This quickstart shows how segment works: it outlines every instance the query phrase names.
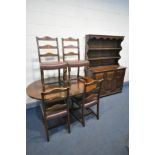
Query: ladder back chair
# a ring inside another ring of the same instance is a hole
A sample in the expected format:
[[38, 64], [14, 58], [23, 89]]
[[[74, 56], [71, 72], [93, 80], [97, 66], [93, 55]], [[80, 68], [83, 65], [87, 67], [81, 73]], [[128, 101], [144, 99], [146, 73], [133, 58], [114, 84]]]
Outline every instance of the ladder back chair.
[[48, 91], [44, 92], [41, 93], [42, 99], [42, 103], [41, 108], [43, 116], [43, 121], [45, 129], [47, 140], [48, 142], [49, 140], [49, 135], [48, 130], [52, 128], [51, 126], [50, 128], [48, 121], [51, 120], [55, 119], [64, 118], [66, 119], [68, 129], [68, 133], [70, 133], [70, 120], [69, 103], [70, 103], [69, 96], [69, 88], [65, 87], [57, 87], [59, 88], [54, 88]]
[[[48, 36], [44, 36], [46, 37], [36, 37], [38, 51], [39, 61], [40, 65], [41, 79], [43, 86], [43, 91], [45, 91], [45, 86], [46, 84], [44, 78], [44, 71], [47, 70], [58, 70], [58, 82], [61, 83], [60, 70], [61, 69], [63, 69], [63, 80], [65, 80], [67, 68], [67, 63], [65, 62], [61, 62], [60, 59], [59, 52], [58, 39], [56, 38], [52, 38]], [[45, 59], [47, 59], [43, 61], [43, 58]], [[49, 62], [48, 60], [49, 58], [50, 60]], [[54, 44], [56, 45], [53, 45]]]
[[[90, 82], [87, 82], [87, 80], [81, 77], [80, 76], [79, 81], [83, 82], [84, 86], [84, 93], [82, 95], [78, 96], [72, 97], [72, 106], [70, 107], [74, 108], [73, 107], [74, 102], [77, 106], [78, 105], [80, 112], [81, 110], [80, 114], [80, 118], [76, 115], [75, 115], [73, 110], [75, 109], [72, 110], [72, 114], [84, 127], [85, 125], [85, 121], [84, 116], [85, 116], [84, 112], [87, 111], [88, 113], [88, 111], [93, 114], [97, 117], [98, 120], [99, 118], [99, 101], [100, 97], [101, 87], [103, 81], [102, 79], [100, 80], [94, 80]], [[90, 108], [93, 106], [95, 106], [96, 104], [96, 113]]]
[[[85, 71], [87, 69], [89, 65], [89, 61], [85, 60], [80, 60], [80, 52], [79, 39], [75, 39], [70, 37], [68, 38], [62, 38], [62, 47], [63, 57], [63, 61], [66, 61], [68, 65], [68, 69], [69, 79], [71, 79], [71, 74], [70, 76], [71, 68], [74, 67], [78, 68], [77, 75], [77, 77], [79, 77], [80, 67], [85, 67]], [[74, 57], [72, 56], [77, 57], [73, 60], [68, 59], [68, 57]], [[75, 45], [69, 45], [66, 43], [71, 43]]]

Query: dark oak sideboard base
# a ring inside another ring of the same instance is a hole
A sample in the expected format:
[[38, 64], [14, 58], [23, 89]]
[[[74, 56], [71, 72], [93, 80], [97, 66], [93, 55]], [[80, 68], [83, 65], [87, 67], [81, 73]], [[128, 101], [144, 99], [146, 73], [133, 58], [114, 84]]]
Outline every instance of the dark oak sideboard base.
[[101, 96], [105, 96], [110, 95], [116, 93], [118, 93], [122, 91], [124, 78], [126, 68], [122, 67], [119, 66], [118, 68], [111, 70], [105, 70], [103, 69], [99, 71], [97, 70], [96, 72], [95, 67], [92, 71], [91, 68], [88, 74], [94, 78], [97, 79], [101, 79], [103, 78], [104, 80], [102, 84], [101, 92]]
[[121, 58], [119, 54], [122, 48], [121, 46], [121, 42], [124, 40], [124, 36], [117, 36], [97, 35], [93, 35], [89, 34], [91, 35], [86, 35], [86, 55], [85, 53], [86, 60], [89, 60], [90, 64], [89, 69], [87, 72], [88, 75], [94, 78], [99, 79], [103, 78], [104, 79], [101, 90], [101, 96], [105, 96], [120, 92], [122, 91], [123, 84], [125, 73], [126, 67], [123, 67], [119, 65], [118, 60]]

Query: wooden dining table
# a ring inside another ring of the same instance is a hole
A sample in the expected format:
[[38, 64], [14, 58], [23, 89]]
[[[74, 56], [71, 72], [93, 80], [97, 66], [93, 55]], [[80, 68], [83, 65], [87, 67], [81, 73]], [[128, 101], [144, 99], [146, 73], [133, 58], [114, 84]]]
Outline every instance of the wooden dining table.
[[[33, 82], [27, 86], [26, 91], [28, 96], [34, 99], [41, 100], [42, 100], [41, 95], [42, 89], [42, 85], [41, 80], [38, 80]], [[70, 97], [82, 94], [84, 91], [84, 83], [78, 80], [71, 80], [67, 86], [68, 88], [69, 86], [69, 95]], [[71, 110], [71, 115], [72, 115], [71, 119], [71, 123], [72, 123], [77, 120], [77, 117], [75, 118], [74, 112], [77, 111], [77, 113], [76, 113], [78, 117], [80, 117], [80, 113], [78, 113], [78, 111], [76, 110], [80, 109], [76, 106], [75, 105], [72, 112]], [[54, 83], [56, 84], [51, 84], [46, 86], [46, 91], [48, 91], [54, 88], [61, 87], [63, 87], [58, 84], [59, 83]], [[59, 93], [56, 94], [50, 94], [46, 99], [50, 98], [50, 99], [54, 98], [53, 99], [57, 97], [63, 97], [61, 96], [65, 94]], [[59, 122], [51, 127], [54, 128], [55, 128], [61, 125], [64, 125], [65, 123], [65, 121], [62, 122], [59, 120], [61, 122]], [[84, 114], [87, 115], [91, 114], [92, 112], [93, 111], [88, 109], [86, 110], [85, 108]], [[87, 90], [85, 91], [89, 91], [97, 87], [95, 86], [97, 85], [92, 85], [94, 86], [89, 86]], [[86, 82], [91, 82], [94, 80], [91, 78], [86, 78]], [[45, 79], [46, 82], [46, 80], [48, 81], [49, 79]]]
[[[33, 82], [27, 86], [26, 91], [28, 96], [34, 99], [41, 100], [42, 85], [41, 80], [38, 80]], [[71, 80], [67, 86], [68, 88], [69, 86], [69, 96], [75, 96], [83, 93], [84, 91], [84, 83], [78, 80]], [[51, 84], [46, 86], [46, 91], [48, 91], [54, 88], [61, 87], [63, 87], [57, 83], [53, 84]], [[88, 87], [88, 90], [86, 91], [90, 91], [90, 90], [95, 88], [97, 86], [95, 85]], [[86, 82], [90, 82], [94, 80], [93, 79], [88, 77], [86, 78]], [[60, 93], [59, 95], [61, 96], [62, 94]], [[47, 80], [48, 82], [48, 79], [44, 79]], [[50, 98], [52, 97], [50, 96], [49, 96]], [[54, 95], [53, 97], [55, 97]]]

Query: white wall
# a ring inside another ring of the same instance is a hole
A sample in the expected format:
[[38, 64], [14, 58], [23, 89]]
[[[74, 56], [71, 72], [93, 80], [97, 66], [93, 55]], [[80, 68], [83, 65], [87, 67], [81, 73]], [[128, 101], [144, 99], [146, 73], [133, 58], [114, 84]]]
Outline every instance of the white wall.
[[[128, 50], [129, 44], [128, 46], [129, 41], [128, 26], [128, 0], [27, 0], [27, 31], [26, 35], [27, 43], [26, 47], [27, 55], [26, 60], [27, 64], [26, 69], [27, 75], [26, 79], [27, 79], [26, 83], [27, 85], [36, 80], [40, 79], [39, 65], [38, 60], [37, 49], [35, 37], [38, 36], [45, 36], [58, 37], [59, 39], [59, 45], [61, 45], [61, 41], [60, 39], [63, 37], [75, 37], [80, 39], [81, 59], [84, 59], [85, 51], [85, 34], [92, 34], [115, 35], [122, 35], [126, 37], [122, 44], [122, 51], [120, 52], [121, 58], [119, 61], [120, 65], [124, 66], [129, 67], [129, 60], [128, 56], [129, 48]], [[128, 68], [127, 68], [125, 77], [125, 81], [129, 81], [129, 77]], [[27, 103], [34, 101], [27, 97]], [[60, 47], [61, 52], [61, 46]]]

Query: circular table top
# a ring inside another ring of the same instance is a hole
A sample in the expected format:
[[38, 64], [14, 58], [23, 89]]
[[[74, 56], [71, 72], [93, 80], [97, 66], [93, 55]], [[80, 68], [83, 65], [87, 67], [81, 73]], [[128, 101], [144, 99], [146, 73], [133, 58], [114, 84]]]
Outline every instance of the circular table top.
[[[42, 85], [41, 80], [38, 80], [34, 82], [29, 85], [28, 86], [26, 89], [27, 95], [32, 98], [34, 99], [41, 100]], [[78, 95], [83, 93], [84, 89], [84, 83], [81, 82], [77, 80], [73, 80], [69, 86], [70, 90], [70, 96], [73, 96]], [[53, 84], [46, 87], [46, 89], [47, 91], [53, 88], [59, 87], [61, 87], [55, 84]], [[90, 86], [88, 91], [96, 87], [94, 86]], [[89, 82], [90, 82], [94, 79], [89, 78], [88, 81]]]

